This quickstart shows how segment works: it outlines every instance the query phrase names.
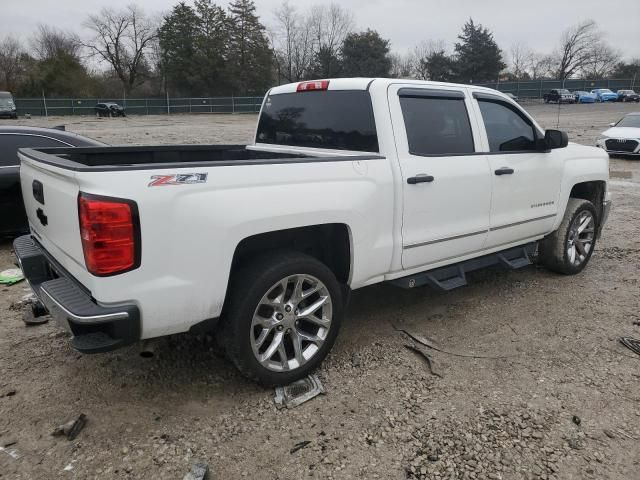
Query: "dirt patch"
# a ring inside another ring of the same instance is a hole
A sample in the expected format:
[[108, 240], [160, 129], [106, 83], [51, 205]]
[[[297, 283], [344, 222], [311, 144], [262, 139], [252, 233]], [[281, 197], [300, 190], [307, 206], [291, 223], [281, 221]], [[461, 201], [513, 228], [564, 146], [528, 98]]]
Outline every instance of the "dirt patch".
[[[611, 168], [633, 174], [612, 182], [614, 209], [589, 266], [578, 276], [564, 277], [534, 266], [518, 272], [482, 271], [469, 276], [470, 286], [442, 294], [425, 288], [406, 291], [382, 285], [356, 291], [334, 350], [318, 373], [328, 393], [292, 410], [278, 410], [273, 403], [273, 390], [259, 387], [241, 377], [230, 364], [217, 355], [212, 337], [177, 336], [160, 342], [152, 359], [141, 359], [137, 346], [91, 357], [72, 350], [66, 337], [53, 323], [27, 328], [21, 321], [22, 310], [8, 308], [29, 291], [23, 283], [0, 290], [0, 479], [54, 478], [181, 479], [199, 459], [209, 464], [211, 478], [298, 479], [302, 478], [367, 479], [441, 478], [472, 479], [633, 479], [640, 468], [640, 358], [617, 343], [619, 335], [640, 337], [640, 228], [640, 163], [612, 158]], [[191, 116], [67, 120], [69, 129], [113, 143], [168, 143], [247, 142], [253, 132], [255, 116]], [[606, 126], [630, 109], [628, 105], [561, 106], [534, 106], [529, 109], [544, 126], [568, 129], [572, 140], [591, 145]], [[492, 358], [471, 358], [431, 352], [441, 379], [431, 374], [424, 360], [404, 347], [405, 340], [392, 324], [428, 337], [444, 350]], [[87, 414], [87, 424], [74, 441], [49, 435], [59, 425], [82, 414]], [[10, 242], [0, 244], [0, 270], [13, 266]]]

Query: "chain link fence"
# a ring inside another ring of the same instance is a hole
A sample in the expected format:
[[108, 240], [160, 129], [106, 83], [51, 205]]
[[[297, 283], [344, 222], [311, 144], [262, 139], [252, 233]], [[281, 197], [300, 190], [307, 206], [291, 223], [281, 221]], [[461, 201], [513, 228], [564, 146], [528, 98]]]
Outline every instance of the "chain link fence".
[[599, 88], [607, 88], [615, 92], [619, 90], [640, 88], [640, 79], [636, 82], [635, 78], [631, 79], [605, 79], [595, 80], [569, 79], [564, 81], [560, 80], [539, 80], [508, 82], [499, 82], [481, 83], [476, 85], [496, 89], [505, 93], [510, 93], [522, 99], [526, 99], [535, 100], [542, 99], [543, 94], [548, 92], [552, 89], [564, 88], [573, 91], [589, 91]]
[[127, 114], [147, 115], [152, 114], [205, 113], [258, 113], [264, 97], [212, 97], [190, 98], [99, 98], [14, 98], [19, 116], [29, 114], [35, 116], [82, 115], [95, 115], [95, 104], [108, 102], [117, 103], [125, 107]]

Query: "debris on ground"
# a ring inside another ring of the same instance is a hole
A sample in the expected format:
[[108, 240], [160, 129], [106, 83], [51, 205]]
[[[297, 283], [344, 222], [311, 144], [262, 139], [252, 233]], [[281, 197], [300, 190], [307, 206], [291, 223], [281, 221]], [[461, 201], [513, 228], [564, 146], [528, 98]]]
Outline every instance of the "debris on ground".
[[46, 309], [40, 302], [35, 303], [31, 303], [30, 308], [25, 309], [22, 316], [23, 322], [28, 326], [40, 325], [48, 322], [50, 318]]
[[313, 374], [305, 378], [292, 383], [286, 386], [278, 386], [275, 390], [276, 394], [274, 400], [278, 409], [283, 407], [292, 408], [304, 403], [317, 396], [326, 392], [317, 375]]
[[294, 445], [294, 447], [290, 450], [290, 454], [293, 454], [300, 450], [304, 448], [312, 442], [310, 441], [303, 441]]
[[432, 375], [439, 376], [437, 377], [443, 378], [441, 374], [436, 371], [433, 358], [432, 358], [423, 346], [414, 344], [404, 343], [404, 347], [422, 356], [426, 361]]
[[14, 449], [9, 450], [3, 447], [0, 447], [0, 452], [1, 452], [5, 453], [11, 457], [15, 460], [19, 459], [20, 458], [20, 454]]
[[640, 356], [640, 340], [635, 339], [631, 337], [621, 337], [619, 340], [621, 344]]
[[85, 414], [81, 413], [77, 418], [55, 428], [51, 435], [56, 436], [66, 436], [69, 441], [74, 440], [86, 424], [87, 418]]
[[193, 465], [189, 473], [186, 474], [183, 478], [183, 480], [203, 480], [206, 478], [208, 471], [208, 464], [198, 462]]
[[581, 423], [581, 419], [577, 415], [573, 415], [572, 420], [572, 421], [574, 424], [579, 426]]
[[0, 272], [0, 284], [12, 285], [24, 280], [24, 275], [20, 269], [8, 269]]

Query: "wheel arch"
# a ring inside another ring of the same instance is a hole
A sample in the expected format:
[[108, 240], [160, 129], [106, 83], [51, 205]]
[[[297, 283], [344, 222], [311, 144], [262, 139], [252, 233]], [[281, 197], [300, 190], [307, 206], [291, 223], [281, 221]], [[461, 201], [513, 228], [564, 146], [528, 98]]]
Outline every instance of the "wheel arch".
[[353, 239], [350, 227], [343, 223], [326, 223], [272, 231], [252, 235], [241, 240], [236, 246], [231, 265], [231, 275], [239, 268], [252, 258], [270, 251], [287, 249], [307, 254], [317, 259], [329, 267], [341, 284], [346, 285], [350, 283], [353, 267]]

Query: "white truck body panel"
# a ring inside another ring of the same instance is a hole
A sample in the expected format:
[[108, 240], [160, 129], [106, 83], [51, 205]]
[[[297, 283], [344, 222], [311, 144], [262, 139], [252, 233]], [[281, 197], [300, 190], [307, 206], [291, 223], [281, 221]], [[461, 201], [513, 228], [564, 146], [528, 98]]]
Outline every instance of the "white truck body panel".
[[[150, 176], [176, 174], [176, 167], [91, 171], [74, 171], [37, 161], [22, 153], [22, 188], [33, 234], [47, 251], [85, 287], [99, 305], [136, 304], [141, 312], [141, 339], [187, 331], [198, 322], [221, 315], [235, 250], [244, 239], [267, 232], [331, 223], [347, 225], [350, 238], [351, 261], [348, 285], [353, 289], [469, 259], [542, 238], [559, 226], [573, 185], [586, 181], [608, 181], [608, 156], [599, 149], [574, 145], [548, 152], [491, 154], [482, 116], [472, 92], [490, 93], [515, 106], [507, 96], [485, 88], [417, 81], [377, 79], [331, 79], [328, 90], [369, 90], [379, 145], [379, 159], [349, 159], [364, 152], [254, 143], [249, 150], [335, 158], [331, 160], [232, 165], [210, 165], [183, 167], [181, 172], [208, 174], [206, 183], [149, 188]], [[79, 192], [135, 200], [139, 210], [141, 237], [141, 267], [112, 277], [97, 277], [86, 271], [79, 231], [77, 199]], [[463, 93], [476, 149], [473, 155], [418, 156], [411, 154], [397, 90], [404, 87], [453, 90]], [[34, 179], [44, 184], [49, 225], [43, 227], [34, 214], [39, 206], [29, 193]], [[435, 182], [408, 185], [407, 179], [422, 174], [433, 175]], [[273, 88], [268, 95], [295, 93], [297, 83]], [[493, 171], [503, 167], [514, 168], [516, 175], [496, 176]]]

